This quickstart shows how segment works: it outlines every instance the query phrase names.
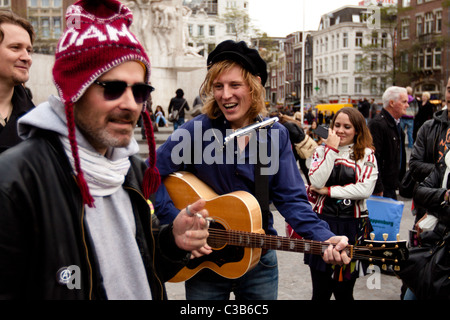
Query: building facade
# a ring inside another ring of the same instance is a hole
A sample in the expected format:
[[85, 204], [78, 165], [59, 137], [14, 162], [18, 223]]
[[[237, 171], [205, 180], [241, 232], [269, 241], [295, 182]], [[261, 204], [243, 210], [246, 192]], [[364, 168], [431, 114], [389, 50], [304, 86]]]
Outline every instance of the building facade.
[[432, 100], [440, 100], [444, 98], [445, 89], [450, 73], [449, 66], [450, 60], [448, 56], [450, 54], [449, 25], [449, 5], [448, 1], [438, 0], [403, 0], [398, 2], [398, 32], [397, 59], [399, 66], [398, 85], [412, 87], [416, 96], [421, 96], [422, 92], [430, 92]]
[[248, 0], [184, 0], [183, 5], [191, 9], [191, 13], [187, 20], [187, 26], [188, 46], [201, 55], [205, 57], [214, 49], [216, 45], [225, 40], [230, 39], [237, 41], [243, 40], [250, 43], [250, 39], [251, 29], [249, 21], [249, 5]]
[[319, 30], [312, 33], [312, 39], [314, 51], [313, 64], [313, 93], [312, 100], [313, 104], [326, 103], [350, 103], [355, 104], [361, 99], [367, 98], [369, 101], [372, 97], [379, 102], [384, 91], [392, 82], [390, 61], [392, 61], [392, 40], [388, 31], [381, 28], [371, 28], [367, 21], [371, 14], [365, 6], [346, 6], [323, 15], [320, 22]]

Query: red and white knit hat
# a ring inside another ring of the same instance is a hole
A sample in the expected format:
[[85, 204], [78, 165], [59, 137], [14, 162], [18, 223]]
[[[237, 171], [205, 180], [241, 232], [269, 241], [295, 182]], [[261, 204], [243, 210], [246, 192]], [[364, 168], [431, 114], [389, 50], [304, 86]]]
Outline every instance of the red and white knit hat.
[[[92, 207], [94, 201], [90, 193], [81, 169], [77, 143], [75, 136], [75, 127], [73, 107], [85, 92], [89, 86], [103, 74], [115, 67], [127, 61], [139, 61], [145, 68], [145, 81], [149, 83], [150, 75], [150, 61], [141, 44], [129, 30], [133, 17], [132, 12], [117, 0], [80, 0], [68, 8], [66, 14], [67, 28], [58, 42], [55, 55], [55, 63], [53, 69], [53, 78], [60, 97], [65, 106], [69, 135], [69, 139], [74, 160], [78, 184], [81, 191], [84, 203]], [[146, 171], [142, 187], [144, 195], [147, 199], [152, 193], [156, 192], [161, 180], [156, 165], [156, 157], [154, 136], [150, 118], [144, 104], [142, 112], [149, 150], [149, 167]]]

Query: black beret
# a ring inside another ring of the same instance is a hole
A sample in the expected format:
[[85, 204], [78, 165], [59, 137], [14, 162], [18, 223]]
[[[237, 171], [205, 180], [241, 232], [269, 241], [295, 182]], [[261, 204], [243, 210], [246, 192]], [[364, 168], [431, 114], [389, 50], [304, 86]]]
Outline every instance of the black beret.
[[268, 79], [266, 62], [261, 57], [256, 49], [250, 49], [244, 41], [236, 42], [232, 40], [226, 40], [219, 44], [209, 55], [207, 61], [208, 70], [213, 64], [221, 61], [228, 60], [234, 61], [239, 63], [247, 70], [254, 75], [260, 77], [263, 87]]

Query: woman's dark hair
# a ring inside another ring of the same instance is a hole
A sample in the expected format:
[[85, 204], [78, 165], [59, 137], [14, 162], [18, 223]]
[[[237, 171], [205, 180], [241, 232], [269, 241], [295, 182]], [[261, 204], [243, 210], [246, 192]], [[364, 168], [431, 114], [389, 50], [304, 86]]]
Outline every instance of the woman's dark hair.
[[370, 148], [374, 149], [372, 136], [368, 127], [365, 120], [360, 111], [352, 107], [344, 107], [336, 112], [331, 122], [330, 128], [334, 128], [335, 118], [341, 113], [348, 115], [350, 121], [355, 129], [354, 146], [353, 145], [354, 160], [359, 160], [364, 158], [365, 152], [365, 148]]
[[184, 95], [184, 91], [181, 89], [177, 89], [176, 92], [176, 97], [178, 98], [182, 98]]

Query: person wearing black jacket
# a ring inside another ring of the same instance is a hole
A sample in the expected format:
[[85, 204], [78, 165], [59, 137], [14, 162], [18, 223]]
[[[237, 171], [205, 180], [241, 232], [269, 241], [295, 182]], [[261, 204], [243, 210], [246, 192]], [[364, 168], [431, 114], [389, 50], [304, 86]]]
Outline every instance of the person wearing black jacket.
[[400, 119], [402, 115], [406, 114], [406, 110], [409, 106], [407, 92], [405, 88], [397, 87], [389, 87], [383, 95], [383, 108], [379, 114], [369, 122], [369, 128], [373, 138], [379, 173], [377, 183], [373, 194], [397, 200], [396, 191], [403, 176], [406, 171], [406, 163], [405, 134], [401, 129], [400, 124]]
[[185, 120], [185, 110], [189, 110], [189, 106], [186, 99], [184, 97], [184, 92], [181, 88], [176, 90], [176, 95], [175, 97], [171, 99], [168, 109], [168, 113], [170, 114], [174, 111], [178, 111], [178, 118], [179, 119], [174, 122], [174, 130], [175, 130], [180, 126], [184, 124]]
[[[23, 116], [18, 123], [19, 136], [26, 140], [0, 154], [0, 299], [69, 299], [158, 300], [167, 298], [164, 284], [186, 264], [192, 252], [205, 246], [208, 233], [204, 200], [199, 200], [178, 212], [174, 220], [166, 226], [160, 225], [151, 202], [161, 182], [159, 173], [156, 168], [155, 143], [150, 118], [144, 106], [152, 90], [150, 84], [150, 61], [142, 46], [129, 30], [132, 20], [132, 12], [117, 0], [90, 1], [80, 0], [67, 9], [67, 20], [81, 22], [75, 30], [69, 23], [56, 50], [52, 76], [60, 97], [52, 97]], [[133, 135], [140, 114], [143, 118], [149, 151], [149, 166], [138, 155], [139, 147]]]
[[34, 36], [33, 26], [26, 20], [10, 12], [4, 11], [0, 11], [0, 153], [17, 144], [22, 141], [19, 137], [17, 131], [17, 120], [34, 106], [23, 85], [29, 78], [29, 69], [32, 63], [31, 53]]

